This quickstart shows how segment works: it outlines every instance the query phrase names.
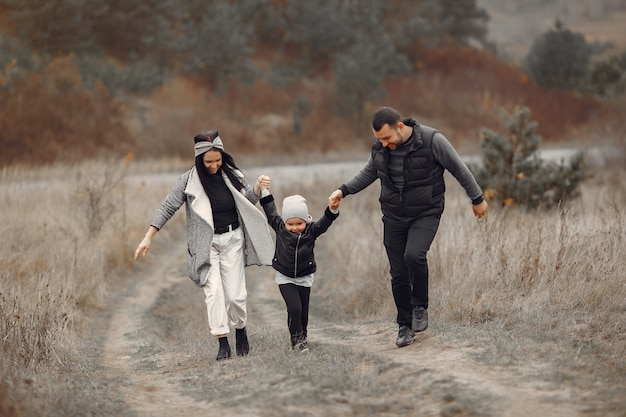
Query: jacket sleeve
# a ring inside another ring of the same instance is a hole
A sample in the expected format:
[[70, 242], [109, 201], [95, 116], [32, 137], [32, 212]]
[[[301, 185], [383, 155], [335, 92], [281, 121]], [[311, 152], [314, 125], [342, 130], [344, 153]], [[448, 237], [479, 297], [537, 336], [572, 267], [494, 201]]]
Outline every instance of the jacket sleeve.
[[452, 145], [443, 134], [437, 133], [433, 138], [432, 149], [435, 160], [444, 168], [449, 171], [465, 190], [467, 195], [473, 202], [481, 199], [483, 193], [474, 176], [467, 166], [462, 160]]
[[284, 223], [281, 217], [278, 213], [276, 207], [274, 198], [272, 194], [270, 194], [260, 199], [260, 202], [266, 214], [268, 223], [274, 231], [278, 231], [282, 224]]
[[241, 191], [241, 192], [252, 204], [256, 204], [259, 200], [259, 196], [254, 193], [254, 188], [249, 184], [247, 182], [242, 172], [238, 170], [235, 170], [235, 174], [239, 177], [244, 187]]
[[332, 213], [328, 207], [325, 210], [323, 216], [311, 225], [313, 234], [317, 239], [321, 234], [325, 233], [334, 221], [339, 216], [339, 212], [337, 213]]
[[160, 206], [157, 210], [157, 213], [150, 224], [160, 230], [171, 218], [176, 212], [186, 201], [185, 191], [189, 177], [191, 171], [188, 171], [180, 176], [178, 180], [168, 195], [162, 202]]
[[344, 197], [351, 194], [355, 194], [361, 191], [366, 188], [370, 185], [378, 178], [376, 169], [373, 164], [373, 161], [370, 154], [370, 156], [365, 166], [356, 174], [350, 179], [338, 188], [342, 191]]

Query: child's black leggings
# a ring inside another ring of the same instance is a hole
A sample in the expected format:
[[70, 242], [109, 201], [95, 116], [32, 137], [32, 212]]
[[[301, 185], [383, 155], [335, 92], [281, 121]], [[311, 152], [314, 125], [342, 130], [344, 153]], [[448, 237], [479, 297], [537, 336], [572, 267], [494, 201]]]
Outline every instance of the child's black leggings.
[[279, 284], [279, 289], [286, 304], [288, 315], [288, 325], [290, 333], [293, 336], [302, 333], [306, 338], [308, 319], [310, 292], [311, 288], [289, 283], [287, 284]]

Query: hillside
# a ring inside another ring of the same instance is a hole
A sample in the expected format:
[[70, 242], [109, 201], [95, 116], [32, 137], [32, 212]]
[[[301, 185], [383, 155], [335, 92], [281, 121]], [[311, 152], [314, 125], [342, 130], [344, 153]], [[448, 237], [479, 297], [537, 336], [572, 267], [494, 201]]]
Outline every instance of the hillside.
[[487, 10], [490, 16], [490, 20], [488, 24], [489, 38], [493, 40], [515, 59], [521, 59], [527, 52], [533, 40], [540, 34], [553, 26], [556, 19], [561, 20], [570, 29], [583, 34], [589, 42], [612, 42], [618, 50], [626, 48], [626, 3], [618, 0], [606, 0], [590, 2], [585, 1], [558, 0], [549, 2], [539, 1], [531, 1], [523, 2], [500, 0], [477, 0], [478, 5]]
[[[589, 42], [610, 41], [624, 48], [626, 9], [622, 1], [604, 0], [589, 5], [582, 1], [523, 2], [486, 0], [477, 1], [489, 14], [488, 39], [498, 45], [498, 53], [466, 46], [464, 37], [483, 36], [484, 20], [459, 13], [451, 19], [457, 26], [427, 27], [428, 16], [416, 29], [410, 19], [400, 19], [393, 11], [407, 5], [407, 0], [384, 3], [390, 24], [380, 26], [376, 35], [367, 20], [380, 17], [367, 10], [330, 17], [320, 28], [315, 17], [325, 13], [305, 2], [273, 2], [270, 9], [284, 19], [277, 23], [245, 6], [268, 4], [268, 0], [257, 0], [253, 3], [227, 3], [235, 10], [253, 17], [246, 32], [231, 40], [238, 45], [224, 44], [202, 33], [185, 43], [147, 36], [140, 22], [129, 36], [141, 36], [142, 41], [162, 42], [163, 48], [144, 48], [143, 55], [127, 60], [122, 52], [131, 42], [109, 37], [109, 31], [87, 40], [57, 26], [62, 35], [52, 54], [26, 48], [18, 36], [31, 34], [38, 47], [47, 31], [32, 23], [46, 17], [33, 5], [20, 13], [0, 11], [0, 101], [4, 107], [0, 115], [0, 166], [69, 163], [106, 156], [125, 157], [129, 152], [141, 159], [169, 157], [186, 158], [188, 141], [197, 131], [216, 127], [231, 143], [230, 151], [245, 157], [333, 158], [366, 151], [370, 132], [367, 120], [375, 107], [388, 105], [444, 132], [462, 152], [477, 152], [482, 128], [502, 129], [502, 111], [526, 105], [539, 125], [539, 133], [547, 145], [590, 145], [601, 141], [624, 142], [621, 126], [624, 103], [618, 98], [606, 99], [579, 91], [547, 90], [538, 86], [517, 65], [535, 37], [552, 26], [557, 17], [573, 30], [581, 30]], [[176, 24], [176, 10], [163, 14], [150, 13], [131, 2], [128, 10], [122, 9], [116, 18], [133, 18], [132, 6], [141, 9], [146, 26]], [[477, 4], [469, 1], [442, 3], [456, 13]], [[10, 20], [17, 16], [30, 24], [25, 29]], [[166, 55], [173, 45], [185, 45], [178, 52]], [[164, 55], [158, 65], [152, 53], [158, 51]], [[427, 10], [433, 0], [421, 0], [419, 4]], [[190, 18], [185, 27], [202, 24]], [[395, 44], [375, 44], [380, 38]], [[354, 19], [344, 25], [339, 17]], [[76, 53], [68, 39], [76, 40]]]

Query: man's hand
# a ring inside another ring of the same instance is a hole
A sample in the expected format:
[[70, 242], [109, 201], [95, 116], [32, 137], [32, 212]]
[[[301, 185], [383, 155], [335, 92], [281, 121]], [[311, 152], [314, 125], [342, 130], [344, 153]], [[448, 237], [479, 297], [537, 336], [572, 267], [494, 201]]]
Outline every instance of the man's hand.
[[329, 197], [329, 206], [331, 209], [335, 209], [339, 207], [340, 202], [343, 197], [343, 193], [340, 189], [336, 189]]
[[473, 211], [474, 215], [480, 219], [487, 215], [488, 208], [488, 204], [486, 200], [484, 200], [480, 203], [475, 205], [473, 205]]
[[339, 200], [335, 199], [332, 199], [330, 196], [328, 199], [328, 205], [331, 210], [338, 210], [339, 206]]

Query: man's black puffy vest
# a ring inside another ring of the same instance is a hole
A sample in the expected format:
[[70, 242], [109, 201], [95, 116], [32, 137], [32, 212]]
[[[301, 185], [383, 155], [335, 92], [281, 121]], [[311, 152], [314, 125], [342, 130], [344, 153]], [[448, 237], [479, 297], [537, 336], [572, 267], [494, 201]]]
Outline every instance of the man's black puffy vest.
[[389, 177], [388, 164], [388, 154], [390, 150], [382, 146], [378, 140], [374, 141], [371, 152], [372, 160], [378, 176], [381, 181], [381, 191], [379, 199], [382, 211], [385, 216], [396, 218], [413, 218], [434, 215], [441, 215], [444, 208], [445, 184], [443, 175], [445, 169], [434, 160], [431, 148], [434, 134], [438, 131], [426, 126], [420, 126], [414, 119], [405, 119], [403, 123], [414, 128], [410, 142], [406, 143], [410, 148], [404, 160], [404, 186], [402, 191], [394, 187]]

